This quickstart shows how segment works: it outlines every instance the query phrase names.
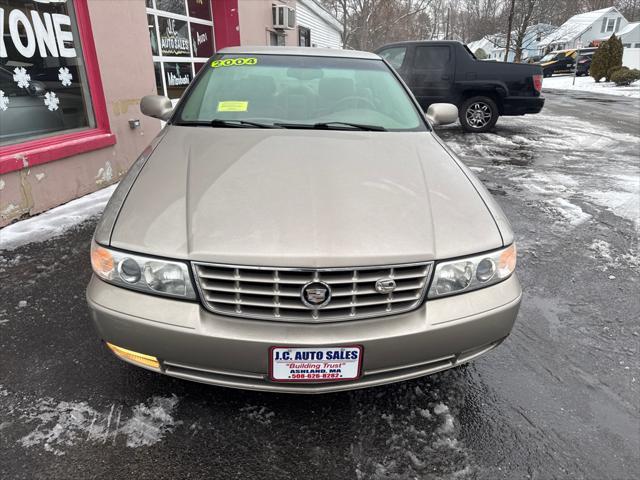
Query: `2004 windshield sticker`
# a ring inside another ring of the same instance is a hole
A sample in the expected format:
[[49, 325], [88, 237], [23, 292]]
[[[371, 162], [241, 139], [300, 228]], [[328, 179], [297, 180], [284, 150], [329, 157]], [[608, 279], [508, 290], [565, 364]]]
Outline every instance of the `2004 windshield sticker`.
[[258, 64], [258, 59], [255, 57], [248, 57], [246, 58], [242, 57], [240, 58], [229, 58], [225, 59], [215, 60], [211, 62], [211, 67], [214, 68], [228, 67], [241, 66], [252, 66]]

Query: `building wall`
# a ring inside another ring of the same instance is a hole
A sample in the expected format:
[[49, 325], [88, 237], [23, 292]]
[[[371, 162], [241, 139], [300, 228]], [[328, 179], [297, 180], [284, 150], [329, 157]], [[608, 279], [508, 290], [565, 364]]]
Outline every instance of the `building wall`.
[[236, 46], [240, 45], [240, 29], [239, 25], [238, 0], [211, 0], [215, 32], [215, 48], [218, 50], [230, 46]]
[[[117, 143], [113, 146], [11, 172], [0, 176], [0, 227], [24, 216], [36, 214], [116, 182], [127, 170], [131, 164], [159, 130], [161, 122], [141, 115], [138, 105], [141, 97], [148, 94], [154, 94], [156, 90], [144, 1], [116, 0], [89, 0], [88, 5], [105, 96], [111, 131], [116, 135]], [[141, 119], [141, 127], [133, 131], [129, 126], [128, 119]]]
[[[268, 0], [238, 0], [239, 25], [240, 29], [240, 41], [242, 45], [258, 45], [262, 46], [269, 45], [269, 33], [275, 31], [272, 27], [272, 5], [275, 3], [296, 7], [295, 0], [272, 1]], [[297, 46], [297, 29], [291, 30], [283, 30], [286, 46]]]
[[342, 41], [340, 32], [330, 25], [313, 10], [321, 8], [314, 4], [313, 0], [298, 0], [296, 9], [298, 26], [309, 28], [311, 33], [311, 46], [315, 47], [338, 48], [342, 48]]
[[623, 44], [630, 46], [625, 48], [636, 48], [640, 47], [640, 26], [636, 26], [635, 28], [623, 35], [621, 35], [621, 40]]
[[630, 68], [640, 69], [640, 48], [625, 48], [623, 54], [623, 66]]

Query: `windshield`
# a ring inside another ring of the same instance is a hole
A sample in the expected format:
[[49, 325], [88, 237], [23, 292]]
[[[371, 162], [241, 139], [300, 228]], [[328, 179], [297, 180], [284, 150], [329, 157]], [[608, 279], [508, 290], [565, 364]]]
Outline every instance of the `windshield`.
[[401, 84], [381, 60], [289, 55], [236, 55], [222, 54], [214, 56], [181, 103], [173, 122], [180, 125], [211, 123], [216, 126], [234, 123], [249, 127], [259, 123], [265, 125], [282, 125], [286, 127], [328, 125], [348, 130], [351, 124], [369, 126], [381, 130], [404, 131], [427, 129], [420, 113]]
[[539, 61], [542, 62], [546, 62], [554, 60], [558, 54], [556, 53], [550, 53], [546, 55]]

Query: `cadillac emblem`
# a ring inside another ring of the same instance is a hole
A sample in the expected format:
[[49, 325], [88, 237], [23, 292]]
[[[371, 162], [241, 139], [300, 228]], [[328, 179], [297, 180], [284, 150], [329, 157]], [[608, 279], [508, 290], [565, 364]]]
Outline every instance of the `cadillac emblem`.
[[303, 287], [301, 293], [301, 299], [304, 305], [312, 309], [318, 309], [327, 305], [331, 299], [331, 288], [325, 282], [310, 282]]
[[376, 281], [375, 288], [377, 292], [383, 294], [387, 294], [393, 292], [396, 288], [396, 283], [393, 279], [389, 278], [383, 278]]

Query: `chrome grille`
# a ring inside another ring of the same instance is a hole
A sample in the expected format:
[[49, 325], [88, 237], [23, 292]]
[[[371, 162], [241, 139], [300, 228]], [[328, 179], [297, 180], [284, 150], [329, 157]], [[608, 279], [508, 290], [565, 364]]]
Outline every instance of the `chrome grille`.
[[[305, 269], [236, 266], [193, 262], [194, 272], [204, 306], [209, 310], [218, 314], [279, 321], [318, 322], [340, 321], [397, 314], [417, 308], [423, 300], [431, 271], [432, 263], [424, 263], [355, 268]], [[331, 298], [328, 304], [320, 308], [310, 308], [303, 303], [301, 296], [303, 287], [311, 282], [324, 282], [331, 288]], [[375, 288], [376, 280], [390, 278], [396, 282], [396, 289], [390, 294], [379, 293]]]

